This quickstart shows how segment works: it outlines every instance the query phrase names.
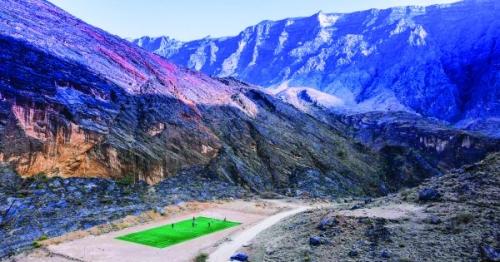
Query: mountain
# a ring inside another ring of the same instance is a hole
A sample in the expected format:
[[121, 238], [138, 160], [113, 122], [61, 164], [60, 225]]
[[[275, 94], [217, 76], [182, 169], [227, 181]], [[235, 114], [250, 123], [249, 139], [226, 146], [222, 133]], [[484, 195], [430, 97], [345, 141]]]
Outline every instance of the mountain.
[[219, 177], [254, 191], [277, 190], [285, 191], [311, 172], [330, 186], [324, 189], [331, 194], [366, 193], [377, 193], [384, 168], [382, 155], [363, 146], [321, 122], [257, 88], [232, 79], [217, 79], [177, 67], [157, 55], [148, 52], [131, 43], [89, 25], [47, 2], [39, 0], [20, 1], [8, 0], [0, 4], [0, 47], [1, 51], [0, 78], [0, 144], [1, 160], [26, 177], [42, 174], [49, 176], [119, 178], [129, 176], [155, 184], [182, 171], [195, 179], [200, 176]]
[[498, 136], [500, 109], [500, 49], [498, 39], [500, 29], [499, 2], [494, 0], [466, 0], [458, 3], [425, 7], [398, 7], [382, 10], [375, 9], [345, 14], [327, 14], [321, 12], [309, 17], [284, 19], [279, 21], [265, 21], [247, 28], [235, 37], [209, 38], [183, 43], [172, 41], [172, 45], [162, 45], [164, 41], [134, 41], [139, 45], [164, 56], [174, 63], [211, 75], [222, 77], [231, 76], [252, 84], [273, 88], [273, 93], [294, 92], [315, 89], [330, 95], [328, 107], [341, 112], [354, 113], [374, 111], [406, 111], [447, 121], [461, 128], [481, 131], [489, 135]]
[[183, 42], [178, 41], [174, 39], [165, 36], [159, 37], [151, 37], [145, 36], [140, 38], [131, 40], [134, 44], [138, 45], [161, 56], [168, 57], [177, 52], [180, 47], [182, 46]]
[[[221, 178], [254, 191], [276, 190], [284, 193], [309, 179], [317, 181], [307, 191], [314, 194], [377, 194], [386, 192], [386, 184], [402, 174], [413, 179], [401, 183], [410, 185], [424, 178], [460, 164], [477, 161], [489, 152], [498, 150], [498, 141], [455, 130], [437, 123], [416, 125], [411, 135], [390, 136], [391, 132], [400, 133], [413, 122], [402, 122], [401, 126], [387, 125], [381, 132], [380, 121], [369, 124], [362, 118], [340, 119], [324, 110], [316, 110], [317, 103], [308, 103], [308, 110], [301, 109], [256, 87], [231, 78], [211, 78], [203, 74], [180, 68], [158, 56], [148, 52], [127, 41], [84, 23], [51, 4], [40, 0], [18, 1], [11, 0], [1, 3], [0, 44], [2, 62], [0, 66], [0, 154], [2, 162], [11, 166], [22, 176], [32, 176], [42, 173], [50, 176], [119, 178], [128, 176], [154, 184], [180, 172], [189, 173], [194, 177], [202, 175]], [[391, 164], [394, 157], [408, 164], [407, 169], [395, 170]], [[370, 137], [385, 137], [382, 142], [372, 141], [365, 136], [369, 129], [374, 133]]]
[[[164, 207], [186, 201], [253, 197], [270, 191], [284, 195], [337, 199], [342, 196], [383, 195], [403, 187], [414, 186], [430, 176], [439, 176], [449, 169], [479, 160], [500, 148], [500, 140], [458, 130], [438, 121], [402, 112], [375, 112], [341, 115], [325, 110], [325, 106], [337, 103], [337, 99], [314, 89], [295, 90], [289, 89], [276, 96], [263, 89], [230, 77], [216, 78], [180, 67], [123, 39], [91, 26], [44, 0], [5, 0], [0, 2], [0, 237], [0, 259], [20, 251], [39, 246], [39, 240], [104, 224], [115, 227], [110, 221], [149, 210], [161, 214], [165, 212]], [[163, 39], [159, 43], [175, 45], [167, 53], [176, 51], [175, 40]]]

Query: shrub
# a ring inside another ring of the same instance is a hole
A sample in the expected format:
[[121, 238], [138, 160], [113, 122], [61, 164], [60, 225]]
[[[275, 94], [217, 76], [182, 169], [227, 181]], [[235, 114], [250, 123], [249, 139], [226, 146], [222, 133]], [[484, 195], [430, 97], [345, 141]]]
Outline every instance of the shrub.
[[463, 212], [465, 213], [460, 213], [455, 216], [454, 219], [455, 220], [457, 224], [467, 224], [471, 222], [473, 220], [474, 216], [470, 213], [467, 213]]
[[125, 186], [129, 186], [134, 184], [135, 182], [135, 176], [132, 174], [130, 173], [118, 179], [116, 182], [121, 185]]
[[113, 200], [111, 199], [106, 198], [102, 198], [101, 200], [100, 198], [100, 203], [104, 205], [109, 205], [113, 203]]
[[466, 212], [461, 212], [463, 213], [459, 213], [450, 219], [447, 223], [444, 229], [448, 232], [456, 234], [462, 232], [464, 228], [464, 225], [469, 223], [473, 221], [474, 216], [470, 213]]
[[346, 157], [347, 155], [345, 151], [342, 150], [337, 152], [337, 156], [341, 159], [346, 159]]
[[46, 182], [48, 181], [48, 177], [47, 177], [46, 173], [42, 172], [40, 172], [38, 173], [33, 176], [34, 180], [42, 182]]
[[208, 254], [204, 253], [201, 253], [197, 255], [194, 261], [197, 262], [206, 262], [208, 258]]
[[37, 241], [43, 241], [48, 239], [48, 236], [46, 235], [41, 235], [43, 236], [39, 237]]

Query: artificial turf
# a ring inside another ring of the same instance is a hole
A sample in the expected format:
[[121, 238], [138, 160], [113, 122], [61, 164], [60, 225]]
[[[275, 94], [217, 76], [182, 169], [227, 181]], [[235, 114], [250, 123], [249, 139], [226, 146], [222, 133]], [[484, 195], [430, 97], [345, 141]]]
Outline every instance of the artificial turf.
[[193, 219], [184, 220], [173, 224], [169, 224], [154, 228], [117, 237], [116, 239], [137, 243], [158, 248], [164, 248], [173, 245], [222, 230], [242, 224], [237, 222], [226, 221], [204, 217], [196, 217], [194, 221], [194, 227], [193, 224]]

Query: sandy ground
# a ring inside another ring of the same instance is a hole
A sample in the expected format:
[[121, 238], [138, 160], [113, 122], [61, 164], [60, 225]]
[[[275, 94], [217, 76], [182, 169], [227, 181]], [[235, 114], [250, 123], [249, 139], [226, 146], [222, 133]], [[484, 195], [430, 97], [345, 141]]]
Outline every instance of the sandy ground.
[[405, 203], [403, 204], [393, 204], [382, 206], [377, 207], [367, 208], [352, 210], [342, 210], [337, 213], [345, 216], [358, 217], [382, 218], [387, 219], [399, 219], [407, 217], [423, 217], [422, 210], [423, 212], [423, 207], [411, 204]]
[[[237, 200], [217, 204], [209, 205], [203, 210], [179, 212], [178, 214], [151, 222], [100, 235], [80, 234], [78, 238], [70, 237], [63, 241], [64, 237], [60, 238], [56, 241], [48, 241], [46, 246], [31, 253], [18, 256], [11, 261], [18, 261], [35, 262], [42, 261], [90, 261], [94, 262], [107, 261], [133, 262], [138, 261], [167, 261], [172, 262], [191, 261], [200, 253], [210, 254], [211, 261], [224, 261], [242, 246], [262, 231], [283, 218], [307, 209], [308, 207], [295, 203], [290, 203], [283, 201], [247, 201]], [[190, 218], [194, 216], [205, 216], [223, 219], [225, 216], [228, 220], [241, 222], [242, 225], [215, 233], [162, 249], [127, 242], [114, 239], [118, 236]]]

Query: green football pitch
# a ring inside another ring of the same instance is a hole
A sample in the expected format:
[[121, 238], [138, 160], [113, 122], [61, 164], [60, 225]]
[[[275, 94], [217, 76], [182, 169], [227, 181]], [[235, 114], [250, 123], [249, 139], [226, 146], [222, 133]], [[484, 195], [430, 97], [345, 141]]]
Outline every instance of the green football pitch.
[[193, 224], [193, 219], [184, 220], [173, 224], [169, 224], [154, 228], [117, 237], [116, 239], [137, 243], [158, 248], [163, 248], [212, 233], [242, 224], [236, 222], [226, 221], [204, 217], [196, 217]]

